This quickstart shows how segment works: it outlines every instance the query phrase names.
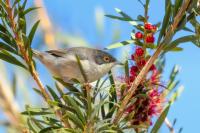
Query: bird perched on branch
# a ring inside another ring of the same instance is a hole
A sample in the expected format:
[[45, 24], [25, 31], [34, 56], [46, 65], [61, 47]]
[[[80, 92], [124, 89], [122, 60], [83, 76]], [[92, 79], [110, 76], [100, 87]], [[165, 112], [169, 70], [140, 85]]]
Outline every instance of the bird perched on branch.
[[113, 56], [104, 51], [96, 49], [83, 47], [72, 47], [74, 48], [61, 49], [57, 50], [53, 50], [42, 52], [35, 50], [33, 50], [33, 56], [40, 60], [49, 70], [54, 76], [59, 78], [66, 82], [70, 83], [74, 83], [74, 79], [79, 81], [81, 83], [90, 83], [97, 80], [103, 76], [110, 71], [113, 66], [117, 65], [121, 65]]

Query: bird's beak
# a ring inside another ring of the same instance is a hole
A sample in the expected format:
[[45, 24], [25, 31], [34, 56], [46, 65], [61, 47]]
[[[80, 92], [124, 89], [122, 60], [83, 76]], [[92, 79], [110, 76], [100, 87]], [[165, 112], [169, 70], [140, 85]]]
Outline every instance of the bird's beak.
[[124, 64], [118, 61], [114, 64], [119, 65], [124, 65]]

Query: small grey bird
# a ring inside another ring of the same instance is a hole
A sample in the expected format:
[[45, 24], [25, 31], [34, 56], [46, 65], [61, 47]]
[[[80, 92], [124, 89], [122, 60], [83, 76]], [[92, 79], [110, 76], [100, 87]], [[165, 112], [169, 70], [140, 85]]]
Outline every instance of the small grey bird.
[[[110, 71], [112, 67], [118, 64], [120, 65], [120, 63], [112, 56], [106, 52], [97, 49], [82, 47], [72, 47], [74, 48], [61, 49], [57, 50], [53, 50], [42, 52], [35, 50], [33, 50], [33, 55], [43, 63], [55, 77], [61, 78], [64, 81], [69, 83], [73, 83], [74, 79], [78, 80], [81, 83], [90, 83], [97, 80], [103, 76], [109, 71]], [[85, 74], [85, 79], [82, 73], [80, 68], [80, 63], [81, 65]], [[81, 60], [79, 65], [78, 62], [77, 57]], [[87, 81], [84, 80], [86, 79]]]

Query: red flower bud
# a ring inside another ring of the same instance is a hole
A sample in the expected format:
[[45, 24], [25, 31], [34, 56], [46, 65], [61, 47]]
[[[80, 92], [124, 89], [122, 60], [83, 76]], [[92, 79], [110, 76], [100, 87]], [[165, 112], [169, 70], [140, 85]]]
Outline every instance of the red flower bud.
[[150, 71], [152, 71], [156, 70], [156, 66], [154, 64], [150, 67]]
[[146, 42], [149, 43], [154, 43], [155, 39], [153, 35], [150, 35], [146, 37]]
[[143, 67], [146, 63], [146, 61], [144, 60], [142, 60], [137, 63], [137, 64], [139, 67]]
[[144, 54], [144, 50], [140, 47], [138, 47], [137, 49], [136, 47], [135, 54], [138, 56], [142, 56]]
[[133, 82], [134, 81], [136, 76], [134, 75], [133, 75], [129, 77], [129, 82]]
[[145, 26], [144, 26], [146, 30], [152, 30], [152, 25], [149, 23], [145, 23]]
[[152, 30], [153, 32], [157, 31], [157, 26], [155, 25], [152, 26]]
[[137, 74], [134, 74], [138, 72], [138, 67], [136, 66], [132, 66], [130, 70], [130, 74], [134, 76]]
[[143, 34], [141, 32], [137, 32], [135, 35], [136, 38], [138, 39], [142, 39], [143, 38]]

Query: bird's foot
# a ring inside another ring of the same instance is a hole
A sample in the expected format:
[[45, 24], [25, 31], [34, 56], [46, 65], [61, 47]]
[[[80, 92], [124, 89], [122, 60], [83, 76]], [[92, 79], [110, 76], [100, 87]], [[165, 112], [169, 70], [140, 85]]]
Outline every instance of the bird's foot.
[[83, 89], [84, 88], [89, 91], [90, 91], [92, 87], [93, 86], [89, 84], [91, 83], [84, 83], [83, 85]]

